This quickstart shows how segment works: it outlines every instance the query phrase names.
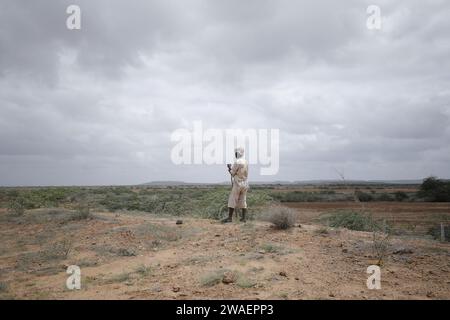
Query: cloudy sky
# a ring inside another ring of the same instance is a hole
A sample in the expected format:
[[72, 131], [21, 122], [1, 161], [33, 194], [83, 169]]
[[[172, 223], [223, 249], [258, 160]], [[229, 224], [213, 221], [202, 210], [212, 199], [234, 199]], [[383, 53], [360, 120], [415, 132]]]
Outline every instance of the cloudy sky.
[[[339, 179], [336, 170], [344, 172], [347, 179], [418, 179], [432, 174], [450, 179], [450, 2], [446, 0], [364, 1], [197, 0], [189, 1], [87, 0], [53, 1], [1, 0], [0, 5], [0, 185], [76, 185], [135, 184], [157, 180], [179, 180], [197, 182], [216, 182], [229, 180], [222, 165], [174, 165], [170, 156], [174, 143], [169, 137], [178, 128], [191, 129], [194, 121], [202, 121], [204, 128], [280, 128], [280, 169], [276, 176], [261, 176], [256, 169], [250, 172], [252, 180], [284, 180]], [[380, 30], [368, 30], [366, 7], [371, 4], [381, 7], [382, 25]], [[72, 3], [81, 7], [81, 30], [68, 30], [66, 9]]]

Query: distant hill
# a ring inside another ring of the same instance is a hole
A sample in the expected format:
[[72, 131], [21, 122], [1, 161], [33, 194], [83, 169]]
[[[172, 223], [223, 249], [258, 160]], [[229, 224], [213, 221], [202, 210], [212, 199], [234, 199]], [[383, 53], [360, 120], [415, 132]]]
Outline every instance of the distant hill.
[[295, 181], [294, 184], [421, 184], [423, 180], [411, 179], [409, 180], [344, 180], [346, 181], [340, 180], [319, 180], [299, 181]]
[[[314, 180], [292, 181], [250, 181], [251, 184], [256, 185], [320, 185], [343, 184], [366, 184], [370, 185], [385, 184], [403, 184], [407, 185], [416, 184], [421, 184], [423, 180], [411, 179], [409, 180], [346, 180], [345, 182], [341, 180]], [[179, 181], [152, 181], [146, 183], [140, 184], [147, 186], [182, 186], [221, 185], [227, 185], [231, 183], [228, 181], [213, 183], [199, 183]]]
[[144, 183], [141, 185], [158, 186], [170, 186], [185, 185], [190, 184], [182, 181], [153, 181], [151, 182]]
[[[150, 182], [149, 182], [141, 184], [141, 185], [146, 186], [164, 186], [162, 187], [171, 186], [194, 186], [211, 185], [215, 185], [226, 184], [225, 182], [223, 183], [196, 183], [192, 182], [176, 181], [152, 181]], [[229, 181], [228, 184], [230, 183]]]

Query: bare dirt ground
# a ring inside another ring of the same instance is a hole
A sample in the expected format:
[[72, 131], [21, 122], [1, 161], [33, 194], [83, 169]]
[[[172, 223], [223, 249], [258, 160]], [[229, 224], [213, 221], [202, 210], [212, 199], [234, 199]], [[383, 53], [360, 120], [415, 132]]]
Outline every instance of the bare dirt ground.
[[[96, 212], [93, 218], [80, 220], [71, 218], [71, 211], [61, 209], [49, 210], [31, 210], [22, 217], [7, 217], [6, 211], [1, 212], [0, 235], [0, 297], [18, 299], [272, 299], [450, 299], [450, 245], [433, 240], [401, 237], [394, 237], [390, 242], [387, 257], [381, 269], [382, 290], [368, 290], [366, 268], [374, 263], [371, 234], [343, 229], [336, 230], [316, 225], [302, 224], [287, 231], [275, 230], [268, 223], [256, 221], [223, 225], [216, 221], [183, 217], [183, 224], [176, 225], [176, 218], [144, 214]], [[69, 265], [80, 265], [82, 275], [81, 290], [68, 290], [65, 285], [67, 277], [66, 270]]]
[[337, 210], [362, 210], [373, 215], [377, 219], [383, 219], [395, 226], [403, 228], [404, 233], [419, 235], [426, 235], [428, 228], [446, 221], [450, 218], [450, 203], [446, 202], [365, 202], [295, 202], [285, 203], [286, 206], [299, 210], [299, 221], [303, 223], [311, 223], [325, 213]]

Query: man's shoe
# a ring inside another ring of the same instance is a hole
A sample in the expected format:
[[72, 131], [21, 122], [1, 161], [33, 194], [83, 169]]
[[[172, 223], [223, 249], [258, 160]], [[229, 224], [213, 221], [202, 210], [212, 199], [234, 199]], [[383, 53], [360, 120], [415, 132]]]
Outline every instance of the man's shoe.
[[231, 223], [232, 221], [232, 219], [228, 218], [226, 218], [220, 221], [223, 223]]

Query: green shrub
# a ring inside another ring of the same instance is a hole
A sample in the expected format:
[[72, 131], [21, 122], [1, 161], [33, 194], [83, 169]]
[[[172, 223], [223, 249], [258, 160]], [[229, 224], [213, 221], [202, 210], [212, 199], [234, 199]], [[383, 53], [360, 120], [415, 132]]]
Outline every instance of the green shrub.
[[387, 193], [383, 193], [379, 194], [377, 198], [376, 199], [376, 200], [381, 201], [392, 201], [395, 199], [392, 196]]
[[[428, 229], [428, 234], [432, 236], [434, 239], [439, 240], [441, 239], [441, 226], [439, 225], [437, 225], [432, 227]], [[445, 241], [450, 241], [450, 225], [446, 224], [448, 225], [444, 225], [444, 237]]]
[[346, 228], [351, 230], [364, 231], [372, 231], [376, 228], [378, 228], [378, 226], [373, 219], [371, 215], [355, 211], [339, 211], [323, 218], [328, 222], [330, 227], [341, 228]]
[[402, 191], [398, 191], [394, 193], [395, 200], [398, 201], [403, 201], [407, 199], [408, 199], [408, 197], [407, 193], [406, 193]]
[[11, 212], [17, 215], [23, 215], [25, 212], [26, 207], [25, 200], [24, 198], [19, 196], [9, 202], [8, 209]]
[[356, 191], [356, 196], [360, 202], [366, 202], [373, 201], [374, 198], [373, 197], [371, 194], [360, 191]]

